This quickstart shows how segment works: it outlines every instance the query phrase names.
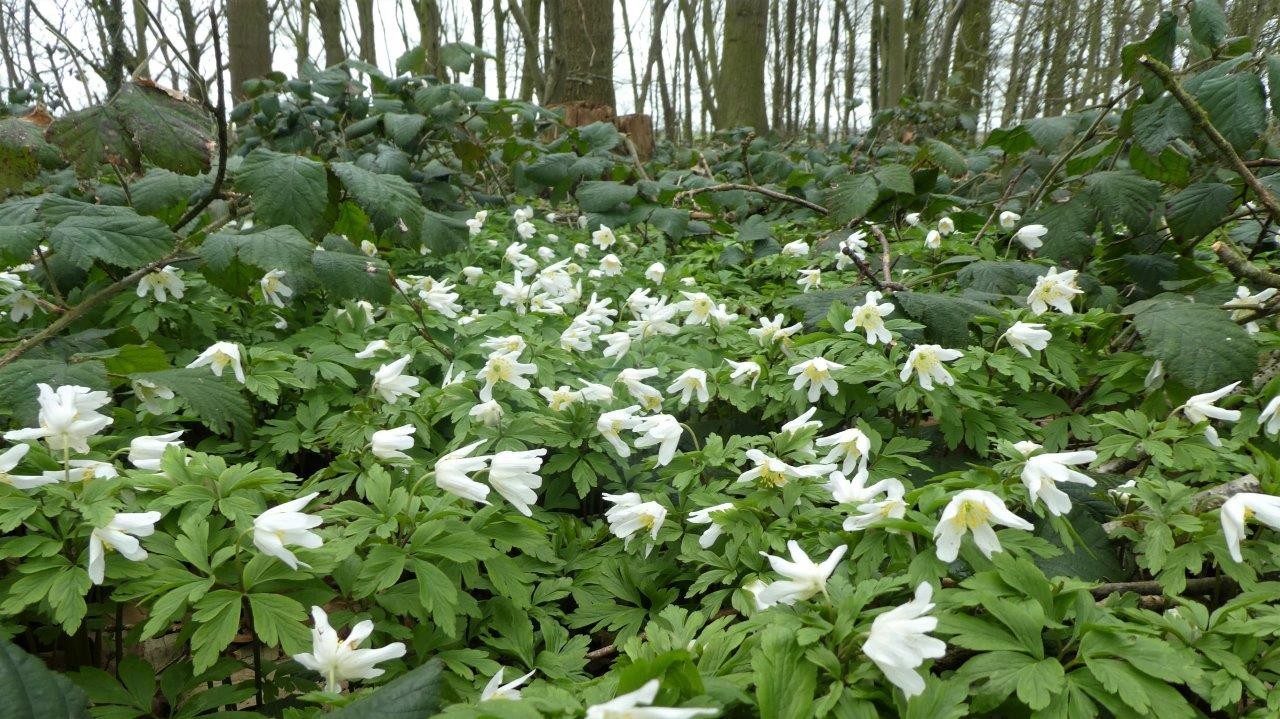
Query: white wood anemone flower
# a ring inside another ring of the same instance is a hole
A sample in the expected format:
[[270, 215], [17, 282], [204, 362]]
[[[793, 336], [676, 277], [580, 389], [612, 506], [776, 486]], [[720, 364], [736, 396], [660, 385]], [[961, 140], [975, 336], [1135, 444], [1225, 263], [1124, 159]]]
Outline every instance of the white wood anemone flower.
[[1254, 519], [1274, 530], [1280, 530], [1280, 497], [1257, 493], [1246, 493], [1234, 494], [1225, 501], [1220, 510], [1220, 519], [1224, 536], [1231, 558], [1238, 563], [1242, 562], [1241, 544], [1246, 534], [1246, 524], [1249, 519]]
[[635, 691], [621, 695], [606, 702], [588, 707], [586, 711], [586, 719], [690, 719], [703, 716], [714, 716], [720, 712], [716, 708], [682, 708], [650, 706], [656, 697], [659, 689], [659, 680], [652, 679]]
[[745, 588], [754, 596], [758, 610], [764, 610], [779, 604], [792, 605], [821, 593], [825, 595], [827, 581], [848, 549], [847, 544], [836, 547], [822, 563], [814, 563], [797, 542], [793, 540], [786, 543], [792, 559], [788, 560], [763, 552], [759, 553], [768, 560], [773, 570], [787, 579], [767, 584], [757, 580]]
[[114, 550], [130, 561], [143, 561], [149, 556], [146, 550], [142, 548], [138, 538], [150, 536], [154, 533], [154, 525], [162, 516], [160, 512], [151, 511], [140, 513], [117, 513], [105, 526], [93, 529], [89, 541], [88, 575], [93, 585], [101, 585], [105, 575], [105, 555], [107, 551]]
[[404, 656], [407, 650], [403, 643], [397, 642], [378, 648], [358, 648], [373, 633], [374, 623], [368, 619], [355, 624], [345, 639], [341, 639], [330, 624], [326, 613], [321, 607], [313, 606], [311, 611], [314, 624], [312, 631], [313, 647], [311, 652], [294, 655], [293, 659], [299, 664], [322, 675], [325, 680], [325, 692], [340, 693], [344, 681], [376, 678], [384, 673], [384, 669], [375, 666], [379, 663]]
[[317, 491], [305, 496], [268, 509], [258, 516], [253, 522], [254, 544], [259, 550], [282, 561], [293, 569], [309, 566], [298, 559], [287, 547], [296, 546], [311, 549], [319, 548], [323, 543], [322, 538], [311, 530], [320, 526], [324, 522], [319, 516], [305, 514], [301, 510], [319, 495]]
[[972, 531], [974, 543], [987, 558], [1003, 550], [992, 524], [996, 524], [1029, 531], [1034, 529], [1033, 525], [1010, 511], [999, 497], [989, 491], [972, 489], [958, 492], [945, 508], [934, 532], [937, 557], [944, 562], [956, 561], [963, 536]]
[[932, 586], [925, 581], [917, 586], [912, 600], [877, 616], [873, 621], [869, 635], [862, 648], [864, 653], [908, 699], [924, 692], [925, 680], [917, 671], [925, 660], [941, 658], [945, 654], [946, 643], [927, 634], [937, 628], [938, 621], [936, 617], [925, 616], [936, 606], [932, 603]]

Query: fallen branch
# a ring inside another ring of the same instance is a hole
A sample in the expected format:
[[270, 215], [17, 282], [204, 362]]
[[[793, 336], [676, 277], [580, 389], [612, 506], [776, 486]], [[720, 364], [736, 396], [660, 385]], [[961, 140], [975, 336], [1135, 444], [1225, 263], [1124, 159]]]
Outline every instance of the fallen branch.
[[[1164, 595], [1164, 589], [1158, 581], [1152, 580], [1117, 582], [1100, 584], [1091, 589], [1092, 595], [1097, 599], [1102, 599], [1114, 594], [1130, 592], [1142, 595]], [[1212, 593], [1221, 587], [1229, 586], [1231, 582], [1230, 578], [1220, 577], [1188, 578], [1183, 595], [1203, 595]]]
[[1247, 280], [1254, 284], [1275, 288], [1280, 288], [1280, 274], [1275, 273], [1258, 267], [1252, 263], [1227, 239], [1216, 241], [1211, 248], [1217, 255], [1219, 259], [1232, 275], [1238, 279]]
[[718, 192], [738, 190], [752, 192], [775, 199], [799, 205], [824, 215], [829, 215], [829, 209], [805, 199], [757, 185], [737, 183], [720, 183], [716, 184], [682, 191], [673, 198], [673, 204], [678, 204], [684, 199], [708, 192]]

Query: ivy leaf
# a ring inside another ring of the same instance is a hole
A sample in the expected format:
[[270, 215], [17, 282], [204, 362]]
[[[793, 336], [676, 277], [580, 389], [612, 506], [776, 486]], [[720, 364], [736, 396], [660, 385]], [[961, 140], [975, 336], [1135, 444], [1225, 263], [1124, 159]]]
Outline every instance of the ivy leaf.
[[50, 231], [49, 238], [51, 248], [77, 267], [88, 268], [95, 259], [120, 267], [137, 268], [159, 259], [172, 249], [175, 239], [168, 227], [157, 218], [139, 215], [129, 210], [123, 210], [107, 215], [72, 216], [62, 221]]
[[399, 677], [373, 692], [335, 711], [323, 716], [327, 719], [368, 719], [373, 716], [382, 719], [417, 719], [434, 715], [440, 703], [440, 687], [442, 679], [442, 662], [438, 659], [433, 659]]
[[1162, 360], [1166, 369], [1172, 377], [1196, 392], [1205, 392], [1217, 389], [1237, 380], [1249, 379], [1257, 367], [1258, 353], [1257, 345], [1245, 329], [1231, 320], [1228, 312], [1218, 307], [1163, 296], [1133, 305], [1128, 310], [1134, 313], [1134, 323], [1150, 355]]
[[89, 701], [84, 692], [65, 677], [48, 669], [41, 660], [26, 653], [6, 639], [0, 638], [0, 707], [4, 707], [4, 716], [8, 719], [89, 719]]
[[245, 157], [236, 174], [236, 185], [250, 194], [253, 200], [255, 218], [264, 226], [292, 225], [306, 236], [314, 236], [325, 226], [325, 217], [329, 202], [328, 176], [322, 163], [297, 155], [276, 153], [259, 147]]

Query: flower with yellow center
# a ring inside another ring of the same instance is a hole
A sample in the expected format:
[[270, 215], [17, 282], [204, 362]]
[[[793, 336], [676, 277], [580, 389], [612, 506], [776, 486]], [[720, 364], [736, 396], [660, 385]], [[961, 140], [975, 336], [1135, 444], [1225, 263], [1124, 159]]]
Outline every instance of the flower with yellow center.
[[999, 497], [987, 490], [963, 490], [955, 495], [944, 510], [934, 533], [937, 557], [944, 562], [952, 562], [957, 558], [960, 545], [965, 533], [972, 532], [975, 544], [986, 557], [1003, 550], [992, 526], [993, 523], [1029, 531], [1034, 528], [1032, 524], [1011, 512]]

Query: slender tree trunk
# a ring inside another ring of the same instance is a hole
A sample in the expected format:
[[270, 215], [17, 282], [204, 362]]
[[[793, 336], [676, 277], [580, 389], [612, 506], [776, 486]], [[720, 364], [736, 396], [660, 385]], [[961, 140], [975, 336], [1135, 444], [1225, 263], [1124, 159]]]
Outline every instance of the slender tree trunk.
[[780, 132], [786, 131], [783, 116], [783, 92], [785, 81], [783, 74], [783, 65], [781, 49], [782, 45], [782, 37], [781, 20], [778, 1], [770, 2], [771, 14], [768, 25], [771, 30], [772, 81], [771, 88], [771, 114], [774, 129]]
[[227, 0], [227, 28], [230, 79], [233, 97], [241, 100], [244, 96], [243, 84], [250, 79], [262, 77], [271, 72], [271, 20], [266, 0]]
[[759, 133], [768, 131], [768, 119], [765, 101], [765, 57], [768, 35], [769, 0], [725, 0], [724, 15], [723, 50], [720, 77], [721, 84], [717, 93], [721, 100], [716, 121], [717, 130], [741, 126], [751, 126]]
[[[471, 0], [471, 7], [473, 38], [472, 43], [477, 47], [483, 48], [485, 44], [484, 27], [484, 0]], [[485, 60], [481, 57], [474, 57], [472, 68], [472, 85], [484, 91], [486, 88], [486, 67]], [[501, 33], [501, 27], [497, 31]]]
[[439, 5], [437, 0], [415, 0], [414, 5], [415, 14], [418, 21], [420, 44], [423, 49], [423, 73], [430, 75], [435, 75], [443, 81], [447, 79], [447, 69], [441, 66], [440, 59], [441, 31], [442, 25]]
[[297, 64], [299, 74], [310, 61], [310, 30], [312, 10], [311, 0], [299, 0], [299, 7], [300, 13], [299, 28], [295, 38]]
[[1053, 116], [1062, 114], [1068, 103], [1066, 82], [1070, 66], [1070, 40], [1076, 19], [1076, 5], [1074, 0], [1063, 0], [1053, 3], [1059, 11], [1053, 14], [1056, 25], [1054, 31], [1054, 39], [1045, 81], [1044, 108], [1045, 115]]
[[518, 24], [522, 21], [521, 33], [524, 49], [521, 71], [521, 79], [518, 98], [527, 102], [533, 99], [535, 92], [542, 93], [545, 89], [543, 73], [538, 45], [538, 36], [542, 11], [542, 0], [525, 0], [523, 8], [517, 7], [513, 1], [511, 7], [512, 14]]
[[2, 56], [6, 74], [6, 84], [12, 88], [22, 84], [18, 73], [15, 52], [10, 40], [10, 28], [9, 5], [0, 3], [0, 56]]
[[911, 0], [909, 14], [906, 25], [907, 40], [906, 59], [906, 94], [915, 98], [921, 98], [925, 89], [927, 69], [926, 51], [927, 45], [927, 26], [931, 8], [931, 0]]
[[359, 59], [372, 65], [377, 66], [376, 47], [376, 36], [373, 0], [356, 0], [358, 28], [358, 45]]
[[961, 17], [958, 36], [953, 58], [953, 72], [959, 75], [959, 81], [950, 86], [950, 95], [964, 111], [976, 114], [981, 109], [989, 56], [991, 20], [991, 0], [969, 0]]
[[869, 69], [868, 80], [872, 114], [878, 112], [883, 106], [881, 63], [881, 38], [883, 31], [883, 20], [882, 5], [885, 0], [871, 0], [870, 38], [868, 62]]
[[942, 30], [940, 46], [933, 65], [926, 94], [931, 99], [940, 99], [945, 95], [951, 70], [951, 60], [953, 44], [959, 23], [969, 0], [957, 0], [947, 16]]
[[95, 0], [94, 6], [104, 32], [103, 49], [105, 56], [103, 79], [107, 86], [108, 93], [115, 93], [123, 83], [126, 73], [126, 66], [130, 55], [125, 45], [125, 24], [122, 0]]
[[697, 46], [696, 21], [692, 0], [680, 0], [680, 8], [684, 21], [682, 37], [686, 49], [692, 60], [692, 64], [695, 70], [701, 96], [701, 104], [703, 108], [708, 109], [714, 117], [716, 110], [716, 98], [714, 94], [708, 67]]
[[324, 62], [326, 67], [331, 67], [340, 63], [345, 59], [346, 53], [342, 36], [341, 0], [314, 0], [315, 15], [320, 26], [324, 55]]
[[844, 0], [836, 0], [835, 7], [832, 8], [830, 25], [831, 31], [830, 43], [827, 49], [826, 83], [823, 95], [822, 133], [829, 142], [834, 136], [831, 120], [832, 105], [835, 93], [837, 76], [837, 60], [840, 55], [841, 10]]
[[880, 50], [883, 82], [880, 100], [884, 108], [896, 108], [903, 95], [905, 80], [906, 53], [905, 49], [906, 37], [903, 0], [882, 0], [882, 30]]
[[135, 42], [135, 74], [139, 77], [150, 77], [149, 62], [150, 51], [148, 45], [149, 20], [146, 8], [146, 0], [133, 0], [133, 11]]
[[1031, 4], [1030, 0], [1024, 0], [1021, 6], [1010, 52], [1009, 66], [1010, 70], [1009, 80], [1003, 110], [1001, 116], [1001, 124], [1005, 126], [1009, 125], [1017, 109], [1017, 103], [1021, 97], [1026, 78], [1026, 69], [1024, 59], [1024, 44], [1028, 18], [1030, 14]]
[[646, 67], [640, 86], [640, 91], [636, 105], [636, 111], [639, 115], [644, 113], [651, 87], [653, 70], [660, 57], [662, 50], [661, 31], [667, 5], [669, 0], [654, 0], [652, 15], [652, 29]]
[[613, 79], [613, 0], [555, 0], [546, 3], [553, 47], [553, 66], [547, 70], [549, 89], [547, 100], [549, 104], [580, 102], [616, 107]]

